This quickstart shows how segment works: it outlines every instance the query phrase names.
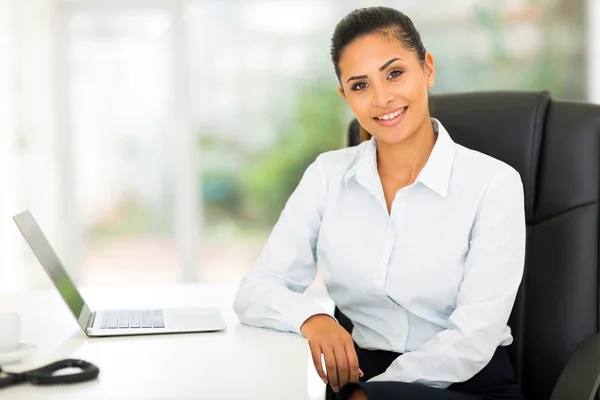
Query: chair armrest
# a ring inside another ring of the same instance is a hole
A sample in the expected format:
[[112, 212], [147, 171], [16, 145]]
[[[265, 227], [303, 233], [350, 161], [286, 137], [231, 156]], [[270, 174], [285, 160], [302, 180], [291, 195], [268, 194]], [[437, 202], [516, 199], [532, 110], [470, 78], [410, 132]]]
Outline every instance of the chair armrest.
[[561, 373], [553, 390], [550, 400], [594, 400], [598, 388], [600, 384], [600, 334], [595, 334], [585, 340], [577, 347]]

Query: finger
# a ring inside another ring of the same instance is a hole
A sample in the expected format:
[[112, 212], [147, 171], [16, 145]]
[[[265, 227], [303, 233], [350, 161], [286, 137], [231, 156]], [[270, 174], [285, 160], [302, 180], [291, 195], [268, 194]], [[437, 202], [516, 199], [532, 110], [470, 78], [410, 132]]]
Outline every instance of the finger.
[[364, 375], [363, 371], [359, 368], [359, 376], [361, 379]]
[[358, 382], [359, 378], [359, 364], [355, 348], [353, 343], [354, 342], [350, 341], [346, 344], [345, 348], [349, 371], [348, 372], [349, 378], [349, 382]]
[[313, 344], [309, 342], [310, 350], [311, 352], [314, 365], [318, 374], [326, 385], [328, 383], [327, 376], [323, 368], [323, 367], [321, 359], [321, 349], [319, 345], [317, 344]]
[[325, 362], [327, 373], [328, 380], [332, 388], [335, 392], [339, 391], [340, 385], [339, 387], [337, 368], [336, 364], [336, 360], [332, 346], [326, 345], [321, 347], [321, 350], [325, 358]]
[[334, 351], [336, 363], [339, 388], [341, 388], [348, 383], [349, 379], [349, 368], [347, 356], [345, 346], [341, 343], [337, 343], [334, 348]]

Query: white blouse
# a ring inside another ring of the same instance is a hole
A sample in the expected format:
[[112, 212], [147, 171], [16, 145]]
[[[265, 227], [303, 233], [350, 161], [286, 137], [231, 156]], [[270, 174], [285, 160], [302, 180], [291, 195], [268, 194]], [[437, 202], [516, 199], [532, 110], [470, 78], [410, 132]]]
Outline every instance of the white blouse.
[[337, 306], [354, 324], [353, 339], [360, 348], [386, 350], [402, 353], [385, 372], [369, 380], [414, 382], [444, 388], [455, 382], [468, 380], [488, 363], [498, 346], [512, 343], [511, 331], [507, 324], [523, 274], [526, 233], [523, 186], [518, 172], [503, 162], [455, 143], [439, 121], [431, 119], [437, 126], [438, 136], [428, 161], [413, 184], [399, 190], [388, 213], [376, 162], [376, 138], [356, 146], [321, 154], [307, 169], [281, 214], [254, 267], [241, 282], [233, 307], [241, 321], [251, 325], [296, 333], [308, 317], [325, 311], [301, 294], [312, 282], [319, 268], [329, 294]]

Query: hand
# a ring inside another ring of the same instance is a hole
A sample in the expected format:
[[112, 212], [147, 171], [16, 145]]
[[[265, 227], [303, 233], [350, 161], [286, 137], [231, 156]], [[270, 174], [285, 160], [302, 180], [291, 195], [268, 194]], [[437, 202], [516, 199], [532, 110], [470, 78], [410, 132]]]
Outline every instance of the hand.
[[[309, 344], [315, 368], [325, 384], [330, 383], [333, 390], [337, 393], [347, 382], [358, 382], [359, 378], [362, 374], [359, 368], [358, 360], [351, 335], [329, 315], [323, 314], [318, 314], [310, 317], [304, 322], [300, 329], [302, 335], [308, 339]], [[323, 371], [321, 359], [321, 354], [324, 355], [327, 374]]]

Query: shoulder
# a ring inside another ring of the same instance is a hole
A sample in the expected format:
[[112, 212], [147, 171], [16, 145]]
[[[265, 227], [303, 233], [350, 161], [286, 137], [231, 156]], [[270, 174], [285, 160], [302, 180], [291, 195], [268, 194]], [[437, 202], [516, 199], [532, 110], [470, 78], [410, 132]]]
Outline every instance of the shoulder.
[[311, 191], [319, 190], [314, 193], [327, 193], [332, 187], [336, 187], [346, 180], [347, 172], [354, 168], [367, 148], [368, 142], [364, 142], [356, 146], [322, 152], [306, 167], [299, 185], [299, 190], [305, 190]]
[[455, 142], [452, 137], [452, 132], [447, 131], [441, 122], [433, 117], [432, 121], [437, 124], [441, 135], [444, 137], [444, 147], [452, 156], [450, 179], [450, 190], [460, 197], [464, 194], [469, 193], [477, 195], [481, 195], [491, 187], [505, 181], [511, 181], [513, 186], [522, 186], [521, 176], [517, 170], [507, 163], [501, 160], [479, 151], [467, 147]]
[[524, 189], [521, 177], [518, 171], [507, 163], [486, 154], [456, 144], [456, 152], [452, 183], [455, 195], [463, 199], [465, 195], [472, 199], [474, 203], [465, 202], [465, 204], [477, 204], [478, 212], [491, 212], [501, 215], [505, 212], [517, 210], [524, 211], [525, 200], [524, 195]]
[[356, 165], [362, 156], [367, 150], [369, 143], [368, 141], [355, 146], [324, 152], [319, 155], [313, 164], [329, 179], [341, 178]]
[[460, 181], [468, 181], [482, 189], [486, 189], [493, 186], [510, 180], [514, 184], [522, 185], [521, 177], [519, 173], [515, 168], [504, 162], [491, 156], [455, 143], [455, 156], [453, 174]]

